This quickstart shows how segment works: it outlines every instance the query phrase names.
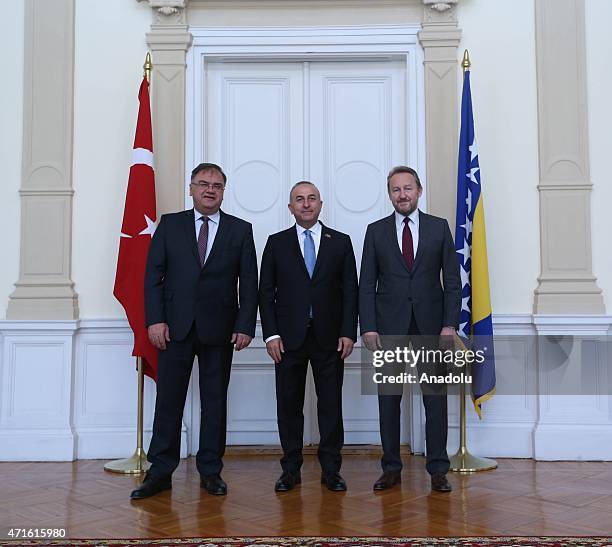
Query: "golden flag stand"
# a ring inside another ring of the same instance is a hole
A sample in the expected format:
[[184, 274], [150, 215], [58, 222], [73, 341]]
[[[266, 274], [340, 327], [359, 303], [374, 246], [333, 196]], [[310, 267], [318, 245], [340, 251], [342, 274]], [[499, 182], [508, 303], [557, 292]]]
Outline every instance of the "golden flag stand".
[[104, 465], [104, 469], [107, 471], [124, 474], [140, 474], [148, 470], [151, 464], [147, 460], [147, 455], [143, 448], [143, 405], [144, 383], [144, 369], [141, 357], [137, 357], [138, 381], [137, 424], [137, 442], [136, 449], [133, 455], [129, 458], [111, 461]]
[[[450, 470], [454, 472], [465, 473], [470, 473], [489, 470], [497, 468], [497, 462], [492, 459], [474, 456], [468, 452], [467, 445], [466, 391], [464, 381], [460, 385], [460, 445], [456, 454], [450, 457]], [[465, 50], [462, 64], [464, 75], [470, 68], [471, 64], [467, 50]]]
[[[104, 470], [111, 472], [125, 474], [140, 474], [145, 472], [149, 469], [151, 464], [147, 460], [147, 456], [143, 446], [143, 410], [144, 388], [144, 369], [141, 357], [137, 357], [138, 384], [137, 409], [137, 438], [136, 449], [133, 455], [128, 458], [111, 461], [104, 465]], [[150, 53], [147, 53], [146, 59], [143, 66], [145, 78], [150, 82], [152, 66]]]
[[460, 387], [460, 445], [456, 454], [450, 457], [450, 470], [454, 472], [465, 473], [470, 473], [489, 470], [497, 468], [497, 462], [492, 459], [475, 456], [469, 453], [467, 446], [466, 407], [466, 394], [465, 383], [461, 382]]

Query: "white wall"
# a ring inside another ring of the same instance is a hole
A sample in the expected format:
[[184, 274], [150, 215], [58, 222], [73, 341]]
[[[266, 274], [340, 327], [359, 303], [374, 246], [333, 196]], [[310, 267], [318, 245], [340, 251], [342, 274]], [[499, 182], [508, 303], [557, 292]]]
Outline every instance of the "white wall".
[[586, 2], [587, 84], [591, 179], [593, 184], [592, 211], [593, 272], [597, 277], [599, 286], [604, 292], [604, 301], [607, 313], [612, 312], [612, 246], [610, 242], [612, 231], [612, 216], [609, 211], [612, 204], [612, 177], [610, 171], [610, 154], [612, 122], [612, 105], [610, 101], [612, 94], [612, 44], [609, 37], [609, 25], [612, 18], [612, 3], [608, 0], [589, 0]]
[[[533, 0], [520, 0], [510, 3], [500, 0], [461, 0], [458, 17], [464, 34], [460, 49], [469, 48], [473, 63], [472, 82], [477, 134], [484, 187], [493, 307], [495, 314], [530, 313], [539, 265], [537, 129], [537, 101], [535, 75], [534, 13]], [[79, 297], [82, 318], [122, 317], [123, 311], [112, 296], [117, 245], [137, 107], [136, 94], [146, 47], [144, 36], [150, 25], [150, 8], [142, 3], [113, 0], [103, 5], [78, 3], [76, 16], [75, 135], [74, 173], [75, 199], [73, 251], [73, 277]], [[113, 40], [107, 40], [108, 27], [113, 29]], [[157, 184], [175, 182], [158, 180]]]
[[494, 314], [532, 313], [533, 295], [539, 273], [538, 151], [537, 98], [535, 54], [534, 0], [460, 0], [458, 19], [463, 32], [459, 55], [468, 48], [472, 63], [471, 82], [476, 131], [484, 196], [492, 305]]
[[[533, 0], [461, 0], [458, 17], [464, 33], [460, 49], [468, 48], [472, 59], [472, 88], [485, 199], [492, 294], [494, 313], [530, 313], [539, 267], [537, 128], [537, 98], [535, 80], [534, 9]], [[145, 35], [151, 22], [151, 9], [144, 3], [110, 0], [99, 7], [97, 3], [76, 2], [75, 114], [73, 276], [79, 296], [82, 317], [122, 317], [124, 312], [112, 296], [117, 246], [137, 108], [136, 95], [146, 50]], [[612, 55], [607, 26], [612, 14], [612, 4], [607, 0], [589, 0], [586, 4], [589, 125], [593, 195], [593, 268], [609, 309], [612, 286], [612, 254], [609, 249], [609, 205], [612, 201], [612, 186], [608, 182], [609, 122], [612, 118], [612, 106], [608, 99], [612, 90]], [[0, 231], [13, 236], [4, 238], [3, 267], [0, 271], [0, 303], [4, 317], [8, 298], [18, 277], [19, 239], [14, 227], [19, 225], [19, 188], [21, 173], [23, 62], [23, 3], [6, 3], [0, 23], [0, 68], [5, 76], [0, 92], [0, 158]], [[112, 29], [112, 40], [108, 39], [108, 29]]]
[[120, 230], [138, 108], [138, 90], [142, 76], [142, 67], [147, 51], [144, 35], [150, 30], [151, 10], [147, 3], [139, 3], [134, 0], [110, 0], [103, 2], [78, 1], [76, 7], [75, 66], [74, 171], [73, 276], [79, 296], [81, 318], [108, 317], [124, 317], [123, 309], [112, 295]]
[[19, 271], [19, 237], [20, 209], [19, 189], [21, 180], [23, 108], [23, 82], [24, 8], [23, 2], [5, 2], [2, 7], [2, 16], [0, 20], [0, 74], [2, 74], [2, 85], [0, 85], [0, 232], [2, 236], [2, 266], [0, 270], [0, 317], [5, 318], [9, 294], [13, 292]]

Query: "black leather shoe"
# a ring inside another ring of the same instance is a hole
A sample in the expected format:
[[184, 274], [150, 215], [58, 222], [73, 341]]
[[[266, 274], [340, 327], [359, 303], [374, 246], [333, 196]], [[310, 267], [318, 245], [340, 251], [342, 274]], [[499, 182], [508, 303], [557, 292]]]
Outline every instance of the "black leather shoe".
[[279, 479], [276, 482], [274, 488], [275, 492], [284, 492], [292, 490], [296, 485], [301, 484], [301, 476], [300, 472], [295, 473], [283, 472]]
[[201, 488], [205, 489], [209, 495], [215, 495], [219, 496], [227, 494], [227, 485], [219, 475], [211, 475], [207, 476], [203, 476], [201, 479]]
[[452, 492], [452, 486], [448, 481], [444, 473], [436, 473], [431, 475], [431, 486], [432, 490], [440, 492]]
[[158, 478], [152, 477], [147, 474], [139, 488], [132, 491], [130, 495], [130, 499], [135, 500], [144, 499], [155, 495], [161, 492], [172, 488], [170, 477], [164, 478]]
[[401, 472], [384, 472], [373, 485], [373, 491], [380, 491], [392, 488], [394, 486], [401, 483]]
[[345, 481], [338, 472], [334, 472], [336, 473], [322, 474], [321, 479], [321, 484], [324, 484], [331, 491], [347, 491], [347, 486]]

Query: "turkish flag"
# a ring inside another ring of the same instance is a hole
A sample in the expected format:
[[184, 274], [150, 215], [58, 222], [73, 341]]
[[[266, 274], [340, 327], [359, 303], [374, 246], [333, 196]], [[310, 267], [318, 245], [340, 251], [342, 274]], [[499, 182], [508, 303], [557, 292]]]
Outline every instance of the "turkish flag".
[[156, 221], [156, 205], [153, 160], [152, 133], [149, 93], [149, 84], [144, 77], [139, 90], [139, 112], [133, 148], [133, 153], [127, 188], [114, 288], [113, 294], [124, 308], [134, 336], [133, 356], [141, 356], [145, 374], [155, 380], [157, 375], [157, 349], [149, 342], [144, 315], [144, 280], [147, 256]]

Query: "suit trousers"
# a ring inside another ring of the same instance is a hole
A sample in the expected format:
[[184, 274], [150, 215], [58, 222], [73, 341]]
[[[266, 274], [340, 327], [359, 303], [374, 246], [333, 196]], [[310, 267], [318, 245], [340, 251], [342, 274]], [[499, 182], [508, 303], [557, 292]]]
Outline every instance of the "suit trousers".
[[[429, 474], [448, 472], [450, 464], [446, 448], [448, 428], [447, 403], [447, 391], [446, 384], [421, 386], [426, 418], [426, 469]], [[378, 398], [381, 441], [383, 449], [383, 456], [380, 463], [384, 472], [400, 472], [402, 468], [402, 462], [400, 454], [400, 407], [402, 394], [387, 395], [379, 394]], [[413, 343], [420, 346], [424, 341], [426, 346], [437, 346], [438, 336], [422, 337], [415, 320], [412, 315], [408, 336], [417, 337], [412, 339]], [[420, 362], [417, 366], [419, 378], [423, 372], [432, 373], [433, 371]]]
[[283, 453], [281, 464], [284, 472], [295, 473], [299, 471], [303, 462], [302, 450], [303, 446], [304, 420], [303, 410], [308, 362], [311, 363], [317, 397], [317, 411], [320, 436], [318, 456], [321, 467], [324, 474], [339, 472], [341, 465], [341, 451], [344, 440], [342, 413], [342, 391], [344, 364], [338, 351], [322, 349], [313, 334], [313, 329], [309, 327], [303, 344], [298, 350], [286, 350], [280, 363], [275, 366], [278, 429]]
[[217, 346], [203, 344], [199, 341], [194, 324], [187, 337], [181, 341], [170, 341], [167, 345], [167, 349], [158, 352], [158, 366], [157, 391], [153, 429], [153, 434], [148, 453], [148, 459], [152, 465], [149, 474], [157, 478], [169, 477], [179, 464], [180, 454], [181, 422], [191, 373], [195, 356], [198, 356], [201, 415], [199, 448], [196, 458], [197, 469], [202, 477], [221, 473], [226, 440], [227, 392], [229, 382], [233, 348], [232, 344]]

